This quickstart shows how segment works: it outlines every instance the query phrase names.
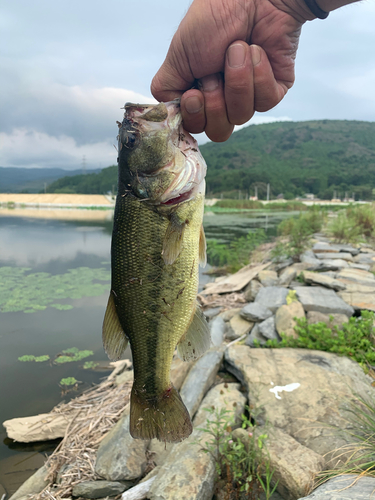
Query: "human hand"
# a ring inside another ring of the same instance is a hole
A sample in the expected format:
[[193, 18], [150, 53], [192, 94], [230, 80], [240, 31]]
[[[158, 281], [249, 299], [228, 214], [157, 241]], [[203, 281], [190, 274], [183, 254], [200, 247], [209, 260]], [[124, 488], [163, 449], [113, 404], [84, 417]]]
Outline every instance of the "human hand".
[[192, 133], [205, 132], [210, 139], [216, 142], [227, 141], [235, 126], [247, 122], [256, 111], [267, 111], [279, 103], [294, 83], [294, 63], [302, 24], [308, 19], [315, 18], [308, 9], [292, 0], [289, 7], [281, 0], [194, 0], [188, 12], [179, 27], [171, 43], [166, 59], [152, 81], [151, 92], [158, 101], [168, 101], [181, 96], [181, 110], [185, 129]]

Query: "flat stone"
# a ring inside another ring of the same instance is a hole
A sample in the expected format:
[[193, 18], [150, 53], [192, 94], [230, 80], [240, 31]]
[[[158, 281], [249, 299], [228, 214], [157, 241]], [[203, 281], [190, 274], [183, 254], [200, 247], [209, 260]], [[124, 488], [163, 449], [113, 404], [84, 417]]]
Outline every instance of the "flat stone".
[[354, 262], [358, 263], [369, 264], [371, 265], [375, 263], [375, 255], [372, 253], [360, 253], [360, 254], [354, 257]]
[[149, 440], [133, 439], [129, 432], [129, 408], [102, 441], [97, 452], [95, 471], [98, 475], [110, 481], [129, 480], [133, 480], [139, 478], [143, 473], [146, 467], [146, 451], [149, 445]]
[[79, 483], [74, 486], [72, 492], [73, 497], [81, 497], [85, 498], [94, 499], [103, 498], [109, 496], [114, 496], [118, 495], [122, 493], [126, 490], [133, 486], [132, 482], [127, 483], [114, 482], [102, 480], [95, 481], [84, 481]]
[[337, 313], [341, 314], [345, 314], [349, 317], [353, 315], [354, 311], [352, 307], [345, 302], [332, 290], [320, 287], [296, 287], [295, 289], [298, 299], [302, 304], [306, 312], [311, 311], [318, 311], [327, 314], [333, 314]]
[[233, 308], [222, 312], [221, 314], [220, 312], [220, 317], [226, 322], [230, 321], [231, 318], [236, 314], [240, 312], [242, 308]]
[[340, 259], [324, 259], [320, 261], [320, 266], [315, 270], [320, 271], [337, 271], [343, 268], [345, 268], [349, 267], [349, 263], [347, 261]]
[[25, 481], [10, 498], [9, 500], [17, 500], [23, 497], [27, 497], [29, 495], [38, 494], [46, 487], [49, 482], [45, 479], [48, 473], [48, 468], [44, 465]]
[[348, 317], [344, 314], [332, 314], [328, 315], [317, 311], [309, 311], [307, 314], [307, 320], [308, 324], [315, 324], [321, 322], [325, 324], [330, 327], [336, 326], [341, 328], [343, 324], [348, 322]]
[[151, 459], [155, 464], [158, 467], [164, 464], [171, 451], [175, 445], [175, 443], [166, 442], [162, 442], [156, 439], [152, 439], [149, 444], [148, 453]]
[[356, 310], [366, 310], [375, 311], [375, 295], [373, 290], [371, 293], [364, 293], [356, 292], [344, 291], [338, 293], [341, 299], [345, 301], [349, 305]]
[[294, 280], [297, 275], [297, 269], [293, 266], [289, 266], [291, 267], [288, 267], [280, 274], [279, 279], [279, 286], [289, 286], [289, 285], [293, 279]]
[[315, 243], [312, 249], [312, 250], [315, 254], [318, 253], [331, 253], [329, 252], [337, 253], [337, 250], [331, 247], [331, 244], [327, 242], [318, 242], [316, 243]]
[[250, 333], [245, 340], [245, 345], [252, 347], [256, 346], [255, 345], [255, 341], [259, 342], [260, 345], [264, 345], [267, 341], [267, 338], [262, 335], [259, 330], [259, 325], [258, 323], [254, 325], [254, 326]]
[[221, 316], [218, 316], [211, 320], [209, 324], [212, 344], [215, 346], [219, 346], [222, 344], [227, 327], [227, 326], [224, 320]]
[[375, 277], [373, 273], [364, 270], [358, 269], [348, 268], [350, 269], [343, 269], [337, 274], [336, 278], [343, 281], [345, 283], [348, 281], [355, 282], [356, 284], [368, 286], [375, 288]]
[[204, 312], [204, 314], [207, 319], [211, 319], [218, 315], [222, 310], [222, 307], [218, 307], [214, 308], [206, 309]]
[[311, 250], [306, 250], [300, 257], [300, 261], [305, 264], [308, 265], [308, 269], [313, 270], [319, 267], [320, 266], [320, 262], [315, 255]]
[[339, 252], [346, 252], [350, 253], [354, 256], [358, 255], [360, 253], [360, 249], [347, 244], [331, 244], [331, 247], [334, 249]]
[[303, 276], [306, 283], [311, 284], [321, 285], [328, 288], [338, 291], [341, 290], [345, 290], [346, 287], [345, 284], [335, 279], [330, 277], [316, 272], [304, 271]]
[[215, 386], [208, 392], [202, 402], [193, 422], [194, 427], [205, 427], [206, 420], [213, 420], [216, 418], [214, 414], [209, 413], [204, 409], [213, 408], [217, 411], [224, 409], [233, 413], [234, 420], [237, 424], [241, 423], [241, 414], [244, 412], [247, 399], [245, 395], [240, 390], [240, 384], [234, 383], [223, 383]]
[[298, 338], [298, 334], [295, 332], [294, 328], [297, 324], [294, 318], [305, 318], [305, 313], [303, 307], [301, 303], [297, 301], [294, 301], [289, 304], [281, 306], [277, 311], [275, 317], [275, 327], [279, 335], [282, 333], [286, 335], [294, 338]]
[[244, 299], [249, 302], [253, 302], [255, 299], [259, 291], [264, 286], [257, 280], [253, 279], [246, 288], [244, 292]]
[[284, 269], [293, 264], [293, 259], [285, 256], [286, 257], [282, 258], [276, 262], [274, 264], [274, 270], [278, 272], [282, 271]]
[[351, 253], [344, 252], [340, 252], [334, 253], [335, 252], [331, 252], [327, 253], [320, 253], [316, 254], [317, 258], [320, 259], [325, 259], [334, 260], [339, 259], [347, 261], [353, 261], [353, 257]]
[[268, 270], [264, 270], [260, 272], [259, 271], [258, 278], [260, 282], [263, 286], [277, 286], [278, 282], [278, 276], [276, 271]]
[[230, 340], [234, 340], [244, 335], [248, 334], [254, 325], [254, 323], [244, 319], [237, 312], [231, 319], [229, 323], [229, 327], [226, 333], [226, 338]]
[[369, 264], [363, 264], [352, 262], [354, 263], [350, 263], [349, 266], [351, 268], [359, 269], [367, 271], [371, 271], [370, 270], [372, 266]]
[[161, 466], [160, 471], [156, 477], [147, 495], [150, 500], [174, 500], [178, 499], [191, 500], [211, 500], [214, 492], [216, 470], [214, 458], [209, 453], [205, 453], [200, 444], [194, 444], [202, 435], [201, 431], [195, 429], [191, 436], [182, 442], [175, 445], [164, 464]]
[[41, 414], [35, 416], [16, 418], [4, 421], [3, 424], [6, 430], [8, 437], [16, 441], [26, 443], [30, 442], [51, 440], [64, 437], [66, 429], [69, 424], [76, 414], [74, 411], [68, 414], [51, 413]]
[[286, 298], [288, 294], [288, 289], [281, 287], [264, 287], [260, 289], [256, 297], [255, 302], [260, 304], [269, 309], [274, 313], [281, 305], [286, 304]]
[[255, 302], [245, 305], [247, 306], [243, 307], [240, 313], [241, 317], [249, 321], [255, 322], [259, 322], [263, 321], [271, 316], [272, 316], [272, 311], [260, 303]]
[[301, 498], [300, 500], [368, 500], [372, 498], [375, 487], [375, 478], [373, 477], [365, 476], [358, 478], [358, 476], [351, 474], [353, 475], [345, 475], [336, 477], [329, 480], [317, 488], [314, 492], [307, 496]]
[[[244, 345], [232, 345], [225, 352], [225, 367], [248, 387], [249, 399], [256, 408], [263, 408], [262, 420], [290, 435], [302, 445], [325, 457], [330, 463], [332, 452], [347, 444], [349, 438], [339, 431], [351, 428], [351, 423], [345, 410], [345, 401], [353, 400], [353, 393], [363, 398], [375, 399], [375, 390], [371, 385], [372, 379], [365, 375], [361, 367], [355, 362], [346, 357], [342, 357], [328, 352], [292, 348], [274, 349], [251, 349]], [[288, 388], [288, 392], [281, 392], [284, 388]], [[333, 464], [327, 463], [327, 467]]]
[[302, 445], [295, 439], [278, 428], [265, 429], [259, 426], [256, 430], [256, 435], [266, 432], [268, 436], [265, 444], [270, 460], [270, 469], [274, 471], [273, 482], [278, 481], [277, 490], [284, 499], [294, 500], [299, 499], [308, 491], [311, 485], [311, 479], [324, 468], [325, 464], [324, 458], [312, 450]]
[[276, 330], [275, 325], [275, 320], [274, 316], [272, 316], [260, 323], [259, 324], [259, 331], [261, 335], [267, 339], [274, 340], [280, 340], [280, 338]]
[[191, 369], [181, 389], [180, 394], [189, 412], [191, 417], [193, 417], [206, 393], [213, 383], [223, 359], [223, 350], [220, 348], [212, 348], [199, 359], [195, 363]]

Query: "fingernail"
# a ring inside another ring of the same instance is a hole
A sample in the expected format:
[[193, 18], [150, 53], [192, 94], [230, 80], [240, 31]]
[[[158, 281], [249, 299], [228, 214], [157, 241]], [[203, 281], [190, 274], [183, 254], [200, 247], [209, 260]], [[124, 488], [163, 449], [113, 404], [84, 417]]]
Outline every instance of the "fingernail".
[[219, 80], [217, 75], [216, 74], [212, 74], [201, 79], [201, 84], [204, 92], [205, 91], [212, 91], [218, 88], [219, 84]]
[[190, 114], [195, 114], [199, 112], [202, 108], [202, 104], [200, 100], [197, 96], [193, 96], [188, 98], [185, 100], [185, 107], [186, 111]]
[[237, 68], [243, 66], [245, 59], [246, 55], [245, 48], [242, 44], [234, 44], [229, 47], [228, 52], [228, 65], [233, 68]]
[[261, 51], [259, 46], [255, 45], [251, 45], [250, 47], [253, 66], [255, 66], [259, 64], [261, 59]]

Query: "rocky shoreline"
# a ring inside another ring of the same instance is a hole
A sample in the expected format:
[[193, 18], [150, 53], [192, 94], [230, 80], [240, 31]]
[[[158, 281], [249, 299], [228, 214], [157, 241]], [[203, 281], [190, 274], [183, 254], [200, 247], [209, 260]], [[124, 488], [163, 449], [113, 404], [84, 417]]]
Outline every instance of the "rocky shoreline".
[[[208, 417], [204, 408], [227, 409], [239, 417], [247, 405], [257, 409], [257, 432], [266, 432], [268, 436], [266, 443], [274, 479], [279, 483], [272, 499], [323, 499], [328, 500], [369, 498], [375, 487], [375, 478], [365, 477], [355, 482], [349, 477], [331, 479], [311, 493], [316, 475], [343, 462], [342, 448], [351, 443], [345, 430], [351, 428], [347, 413], [349, 405], [358, 397], [375, 400], [373, 381], [354, 360], [327, 352], [293, 348], [275, 349], [254, 348], [270, 340], [281, 341], [280, 333], [295, 337], [296, 318], [306, 318], [309, 324], [323, 322], [330, 326], [340, 326], [362, 310], [375, 311], [375, 277], [372, 270], [375, 265], [375, 251], [367, 246], [336, 245], [322, 234], [314, 234], [312, 250], [304, 252], [298, 263], [286, 258], [276, 262], [269, 261], [249, 266], [232, 276], [221, 278], [207, 285], [200, 298], [210, 323], [213, 346], [205, 355], [194, 363], [183, 363], [176, 358], [172, 367], [172, 381], [178, 389], [193, 419], [194, 431], [191, 437], [176, 445], [134, 440], [129, 436], [129, 410], [128, 401], [133, 372], [127, 362], [118, 362], [113, 373], [102, 385], [64, 407], [40, 417], [38, 424], [27, 419], [15, 419], [4, 423], [9, 436], [21, 441], [37, 427], [54, 429], [53, 437], [64, 437], [62, 444], [42, 468], [34, 474], [9, 500], [56, 498], [100, 498], [122, 496], [122, 500], [135, 499], [163, 500], [182, 499], [197, 500], [226, 499], [225, 493], [215, 488], [215, 459], [202, 451], [203, 428]], [[246, 430], [237, 429], [237, 439], [246, 441]], [[77, 459], [78, 454], [87, 455], [85, 464]], [[31, 440], [39, 440], [35, 431]]]

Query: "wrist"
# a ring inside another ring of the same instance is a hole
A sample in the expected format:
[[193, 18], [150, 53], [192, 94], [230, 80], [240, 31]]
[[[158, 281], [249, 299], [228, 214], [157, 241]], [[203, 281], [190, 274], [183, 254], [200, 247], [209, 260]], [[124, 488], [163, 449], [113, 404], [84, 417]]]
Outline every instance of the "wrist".
[[[304, 0], [270, 0], [274, 6], [287, 13], [291, 15], [300, 22], [303, 23], [307, 21], [313, 20], [317, 18], [307, 5]], [[328, 13], [334, 10], [351, 3], [358, 1], [359, 0], [315, 0], [316, 3], [321, 10]]]

